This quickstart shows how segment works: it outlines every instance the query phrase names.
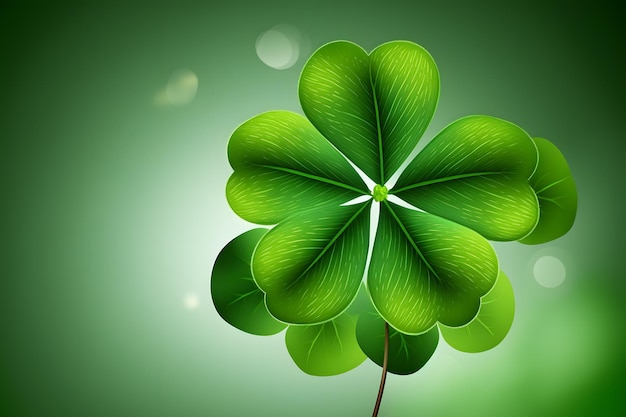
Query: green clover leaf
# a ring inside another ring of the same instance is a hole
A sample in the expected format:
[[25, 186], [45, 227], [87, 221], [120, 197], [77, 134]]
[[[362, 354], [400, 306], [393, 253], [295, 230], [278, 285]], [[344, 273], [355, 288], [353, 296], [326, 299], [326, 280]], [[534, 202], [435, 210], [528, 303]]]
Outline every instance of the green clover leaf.
[[[362, 300], [356, 327], [356, 338], [361, 349], [371, 360], [389, 372], [400, 375], [406, 375], [414, 373], [423, 367], [434, 353], [439, 342], [439, 333], [436, 326], [431, 327], [427, 332], [417, 335], [409, 335], [390, 328], [371, 303]], [[367, 291], [363, 288], [360, 295], [362, 299], [368, 298]], [[387, 356], [385, 352], [385, 339], [387, 339]], [[385, 365], [385, 355], [388, 363]]]
[[480, 309], [477, 315], [468, 324], [458, 327], [450, 327], [440, 323], [439, 327], [443, 337], [449, 345], [461, 351], [473, 353], [489, 350], [496, 346], [504, 339], [511, 327], [513, 321], [515, 306], [512, 286], [506, 275], [501, 270], [495, 285], [482, 299]]
[[434, 113], [439, 95], [439, 76], [435, 63], [428, 52], [414, 43], [397, 41], [381, 45], [369, 54], [353, 43], [340, 41], [328, 44], [321, 48], [309, 59], [302, 72], [299, 88], [299, 96], [304, 112], [319, 131], [340, 151], [370, 178], [379, 184], [384, 184], [406, 159], [413, 149], [427, 127]]
[[329, 205], [305, 211], [291, 216], [269, 231], [260, 241], [255, 251], [252, 262], [252, 271], [257, 285], [265, 292], [267, 309], [278, 319], [293, 324], [316, 324], [330, 320], [342, 313], [350, 304], [356, 295], [364, 273], [369, 239], [369, 204], [363, 203], [358, 205], [342, 206]]
[[265, 307], [263, 293], [254, 282], [250, 266], [253, 251], [261, 237], [266, 233], [267, 229], [258, 228], [249, 231], [235, 238], [224, 247], [217, 258], [212, 272], [211, 283], [211, 294], [216, 309], [223, 319], [233, 326], [248, 333], [259, 335], [271, 335], [281, 331], [287, 326], [271, 316]]
[[244, 219], [257, 224], [276, 224], [292, 213], [322, 205], [338, 205], [367, 192], [367, 188], [359, 176], [346, 160], [313, 126], [307, 119], [300, 115], [284, 111], [272, 111], [257, 116], [240, 125], [232, 135], [228, 147], [228, 157], [234, 172], [228, 182], [226, 191], [229, 204], [236, 213]]
[[536, 194], [540, 205], [540, 217], [536, 226], [530, 234], [519, 241], [526, 244], [535, 244], [544, 243], [555, 239], [565, 234], [573, 225], [577, 210], [577, 193], [575, 184], [568, 165], [564, 157], [556, 146], [544, 138], [533, 138], [539, 153], [538, 167], [530, 178], [529, 182]]
[[395, 194], [404, 200], [426, 211], [448, 219], [475, 230], [490, 240], [512, 241], [522, 238], [532, 230], [537, 222], [539, 211], [537, 200], [528, 179], [533, 173], [537, 164], [537, 149], [531, 138], [520, 128], [508, 122], [488, 116], [469, 116], [454, 122], [440, 132], [417, 156], [402, 174], [395, 186]]
[[479, 309], [480, 299], [494, 284], [498, 271], [496, 255], [489, 243], [476, 232], [438, 216], [411, 210], [385, 202], [381, 208], [380, 219], [367, 278], [368, 287], [374, 305], [383, 318], [396, 329], [407, 334], [418, 334], [427, 331], [438, 321], [453, 325], [461, 325], [470, 321]]
[[348, 371], [358, 366], [367, 358], [360, 348], [357, 339], [356, 328], [357, 320], [355, 316], [345, 313], [334, 319], [320, 324], [308, 326], [289, 326], [285, 339], [288, 351], [294, 361], [301, 370], [311, 375], [322, 376], [337, 375]]
[[305, 116], [285, 111], [271, 111], [252, 118], [236, 128], [228, 143], [228, 158], [234, 171], [227, 183], [226, 196], [234, 212], [249, 222], [274, 226], [268, 231], [258, 228], [231, 241], [217, 258], [212, 277], [212, 290], [215, 307], [221, 316], [232, 325], [253, 334], [273, 334], [287, 326], [286, 348], [298, 367], [311, 375], [335, 375], [356, 367], [367, 357], [384, 368], [375, 414], [380, 404], [386, 373], [409, 374], [423, 367], [436, 349], [440, 332], [450, 345], [462, 351], [477, 352], [495, 347], [506, 335], [513, 321], [514, 302], [511, 284], [499, 268], [497, 256], [488, 240], [542, 243], [560, 237], [572, 227], [577, 207], [576, 187], [564, 157], [552, 142], [531, 137], [515, 124], [490, 116], [478, 115], [459, 119], [442, 130], [412, 161], [407, 161], [433, 116], [439, 98], [439, 74], [431, 55], [419, 45], [406, 41], [387, 42], [368, 53], [352, 42], [338, 41], [324, 45], [313, 54], [302, 70], [298, 92]]

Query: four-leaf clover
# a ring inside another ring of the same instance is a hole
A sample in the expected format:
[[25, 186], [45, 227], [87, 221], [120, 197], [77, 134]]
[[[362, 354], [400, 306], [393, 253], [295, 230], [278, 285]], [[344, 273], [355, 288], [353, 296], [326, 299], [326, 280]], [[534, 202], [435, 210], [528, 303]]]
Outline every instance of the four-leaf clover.
[[218, 257], [212, 274], [212, 293], [216, 308], [225, 320], [244, 331], [257, 334], [274, 334], [289, 326], [285, 337], [290, 355], [303, 371], [317, 375], [332, 375], [350, 370], [368, 357], [391, 372], [405, 375], [421, 368], [435, 351], [440, 331], [451, 346], [470, 352], [486, 350], [498, 344], [510, 329], [513, 313], [513, 291], [488, 240], [542, 243], [559, 237], [571, 228], [576, 212], [576, 190], [566, 161], [556, 147], [545, 139], [533, 138], [515, 124], [490, 116], [471, 116], [456, 120], [436, 135], [412, 161], [407, 161], [434, 115], [439, 95], [439, 74], [431, 55], [419, 45], [405, 41], [385, 42], [369, 54], [352, 42], [337, 41], [319, 48], [305, 64], [299, 83], [299, 97], [305, 116], [286, 111], [271, 111], [252, 118], [236, 128], [228, 144], [228, 158], [234, 171], [225, 189], [230, 206], [243, 220], [272, 227], [251, 230], [230, 242]]

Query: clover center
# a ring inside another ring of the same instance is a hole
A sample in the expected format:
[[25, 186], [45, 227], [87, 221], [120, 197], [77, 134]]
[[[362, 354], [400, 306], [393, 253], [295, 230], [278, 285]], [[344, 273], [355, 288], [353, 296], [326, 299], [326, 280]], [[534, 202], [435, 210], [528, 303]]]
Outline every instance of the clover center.
[[375, 201], [378, 202], [384, 201], [387, 197], [388, 191], [387, 187], [380, 185], [376, 184], [374, 188], [372, 194]]

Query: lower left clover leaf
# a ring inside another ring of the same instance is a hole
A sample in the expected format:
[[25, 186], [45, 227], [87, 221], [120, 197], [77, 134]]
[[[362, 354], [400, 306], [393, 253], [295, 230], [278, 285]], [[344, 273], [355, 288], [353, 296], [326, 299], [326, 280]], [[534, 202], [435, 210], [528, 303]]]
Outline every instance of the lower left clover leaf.
[[[264, 299], [265, 295], [253, 279], [251, 268], [252, 255], [258, 243], [268, 230], [263, 228], [257, 228], [244, 233], [227, 244], [217, 257], [211, 278], [211, 289], [213, 301], [217, 311], [224, 320], [236, 328], [255, 335], [272, 335], [280, 332], [289, 325], [274, 318], [267, 309]], [[318, 376], [328, 376], [344, 373], [360, 365], [367, 357], [361, 350], [356, 338], [356, 329], [357, 315], [349, 312], [345, 312], [332, 320], [314, 325], [290, 325], [285, 337], [288, 352], [298, 367], [306, 373]]]
[[233, 326], [245, 332], [257, 335], [273, 335], [283, 330], [288, 325], [275, 319], [267, 310], [264, 300], [264, 294], [258, 287], [253, 279], [250, 265], [253, 251], [261, 238], [269, 229], [257, 228], [241, 234], [226, 245], [218, 255], [211, 275], [211, 291], [213, 302], [217, 311], [224, 320]]

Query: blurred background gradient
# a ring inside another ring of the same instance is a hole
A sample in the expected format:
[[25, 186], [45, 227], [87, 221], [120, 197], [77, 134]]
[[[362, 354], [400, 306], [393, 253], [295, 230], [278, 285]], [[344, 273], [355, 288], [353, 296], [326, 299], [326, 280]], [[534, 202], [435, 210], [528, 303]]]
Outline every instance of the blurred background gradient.
[[579, 6], [540, 3], [387, 1], [231, 2], [79, 3], [4, 2], [0, 7], [0, 142], [0, 179], [2, 203], [0, 414], [10, 416], [370, 416], [381, 371], [371, 361], [340, 377], [315, 377], [304, 374], [290, 361], [282, 334], [270, 337], [250, 336], [231, 327], [217, 315], [210, 297], [210, 273], [217, 254], [228, 241], [252, 227], [229, 210], [224, 189], [231, 171], [225, 152], [230, 134], [240, 123], [265, 110], [284, 109], [300, 112], [296, 84], [305, 59], [322, 44], [337, 39], [352, 40], [368, 50], [390, 40], [405, 39], [421, 44], [433, 55], [441, 74], [441, 99], [426, 139], [460, 116], [485, 113], [511, 121], [531, 134], [551, 139], [566, 155], [579, 189], [579, 213], [572, 231], [564, 237], [545, 245], [495, 244], [503, 269], [510, 278], [516, 293], [516, 318], [509, 336], [496, 349], [480, 354], [457, 353], [442, 341], [427, 367], [412, 376], [389, 375], [380, 416], [616, 416], [624, 413], [624, 297], [623, 259], [625, 40], [619, 9], [600, 0]]

